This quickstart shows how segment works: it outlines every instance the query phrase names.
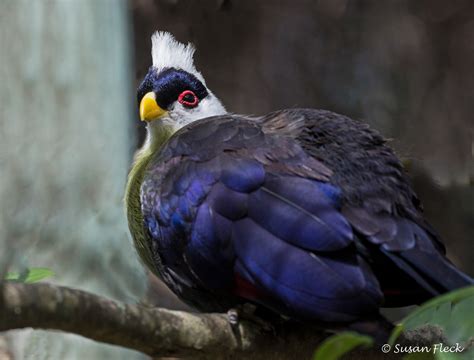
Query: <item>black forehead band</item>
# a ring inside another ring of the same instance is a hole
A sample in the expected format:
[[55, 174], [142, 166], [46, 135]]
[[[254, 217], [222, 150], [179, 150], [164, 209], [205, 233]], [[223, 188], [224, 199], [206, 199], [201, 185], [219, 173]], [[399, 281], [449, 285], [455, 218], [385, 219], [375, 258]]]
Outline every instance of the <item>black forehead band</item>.
[[172, 68], [165, 69], [158, 74], [157, 73], [155, 68], [151, 67], [139, 88], [137, 93], [138, 103], [147, 92], [152, 91], [156, 92], [156, 99], [158, 104], [161, 108], [166, 109], [174, 102], [178, 99], [178, 97], [184, 90], [192, 90], [201, 101], [205, 97], [209, 94], [206, 88], [194, 75], [183, 70]]

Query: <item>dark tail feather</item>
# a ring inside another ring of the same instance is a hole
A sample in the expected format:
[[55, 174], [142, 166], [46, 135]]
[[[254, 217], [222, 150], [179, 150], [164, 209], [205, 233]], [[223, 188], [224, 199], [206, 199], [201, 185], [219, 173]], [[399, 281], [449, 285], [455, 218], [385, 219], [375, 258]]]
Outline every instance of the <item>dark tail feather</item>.
[[460, 288], [474, 284], [474, 280], [455, 267], [446, 257], [439, 253], [428, 253], [415, 248], [397, 253], [386, 251], [383, 252], [403, 271], [408, 275], [428, 292], [434, 296]]

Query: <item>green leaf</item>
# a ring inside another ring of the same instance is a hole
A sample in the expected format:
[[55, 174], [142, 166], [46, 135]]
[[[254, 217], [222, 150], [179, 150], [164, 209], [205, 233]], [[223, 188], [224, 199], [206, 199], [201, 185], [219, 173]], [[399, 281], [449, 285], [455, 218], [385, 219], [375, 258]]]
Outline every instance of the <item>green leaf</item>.
[[[471, 311], [474, 307], [474, 286], [465, 287], [437, 297], [429, 301], [422, 305], [410, 314], [402, 321], [403, 330], [411, 330], [426, 324], [435, 324], [441, 326], [444, 330], [446, 336], [451, 343], [462, 342], [468, 341], [474, 335], [474, 318]], [[391, 339], [394, 335], [393, 333]]]
[[5, 281], [17, 281], [19, 279], [20, 275], [18, 272], [7, 272], [7, 273], [4, 278]]
[[31, 268], [33, 269], [29, 269], [29, 272], [25, 280], [25, 283], [33, 283], [55, 275], [55, 273], [51, 270], [47, 268]]
[[409, 324], [415, 324], [417, 318], [419, 318], [422, 313], [429, 310], [435, 310], [439, 307], [448, 303], [455, 305], [460, 302], [469, 298], [474, 297], [474, 286], [471, 286], [463, 288], [442, 295], [430, 300], [419, 307], [410, 314], [404, 319], [402, 323], [406, 326]]
[[388, 340], [388, 344], [392, 346], [396, 343], [395, 342], [401, 334], [405, 329], [403, 325], [404, 324], [397, 324], [393, 330]]
[[435, 357], [436, 360], [462, 360], [461, 356], [456, 353], [446, 352], [436, 352]]
[[363, 335], [353, 332], [343, 332], [332, 336], [327, 339], [319, 346], [314, 355], [313, 360], [336, 360], [345, 354], [357, 347], [361, 346], [367, 348], [373, 345], [373, 340], [371, 337]]
[[47, 268], [30, 268], [23, 272], [8, 272], [5, 277], [5, 281], [11, 281], [27, 283], [33, 283], [55, 275], [53, 271]]

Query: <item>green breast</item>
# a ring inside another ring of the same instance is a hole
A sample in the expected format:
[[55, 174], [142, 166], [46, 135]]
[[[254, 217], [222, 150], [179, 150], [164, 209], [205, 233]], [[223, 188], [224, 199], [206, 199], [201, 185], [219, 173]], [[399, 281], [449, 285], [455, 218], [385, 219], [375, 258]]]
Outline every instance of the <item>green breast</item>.
[[173, 127], [166, 125], [148, 127], [148, 137], [143, 148], [136, 153], [133, 165], [128, 176], [128, 180], [126, 188], [125, 199], [126, 210], [129, 228], [137, 251], [142, 260], [149, 269], [154, 273], [158, 275], [161, 267], [158, 259], [153, 254], [151, 248], [151, 240], [145, 228], [140, 199], [141, 186], [143, 182], [148, 164], [155, 154], [159, 152], [164, 143], [169, 139], [174, 132]]
[[152, 254], [150, 246], [150, 239], [144, 227], [143, 215], [141, 211], [140, 194], [140, 190], [143, 180], [146, 168], [152, 156], [152, 152], [148, 151], [142, 151], [137, 154], [134, 164], [129, 174], [126, 190], [125, 197], [126, 210], [129, 228], [133, 240], [137, 251], [142, 260], [149, 269], [155, 273], [157, 272], [152, 258]]

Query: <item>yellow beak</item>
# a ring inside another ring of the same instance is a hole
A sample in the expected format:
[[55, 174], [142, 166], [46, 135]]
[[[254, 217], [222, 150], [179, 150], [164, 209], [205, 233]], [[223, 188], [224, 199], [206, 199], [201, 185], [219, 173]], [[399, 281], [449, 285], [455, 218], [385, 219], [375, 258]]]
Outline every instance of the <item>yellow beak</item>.
[[139, 111], [141, 120], [149, 122], [157, 119], [161, 117], [166, 114], [166, 111], [159, 106], [156, 101], [156, 96], [154, 92], [147, 92], [143, 97], [140, 102]]

